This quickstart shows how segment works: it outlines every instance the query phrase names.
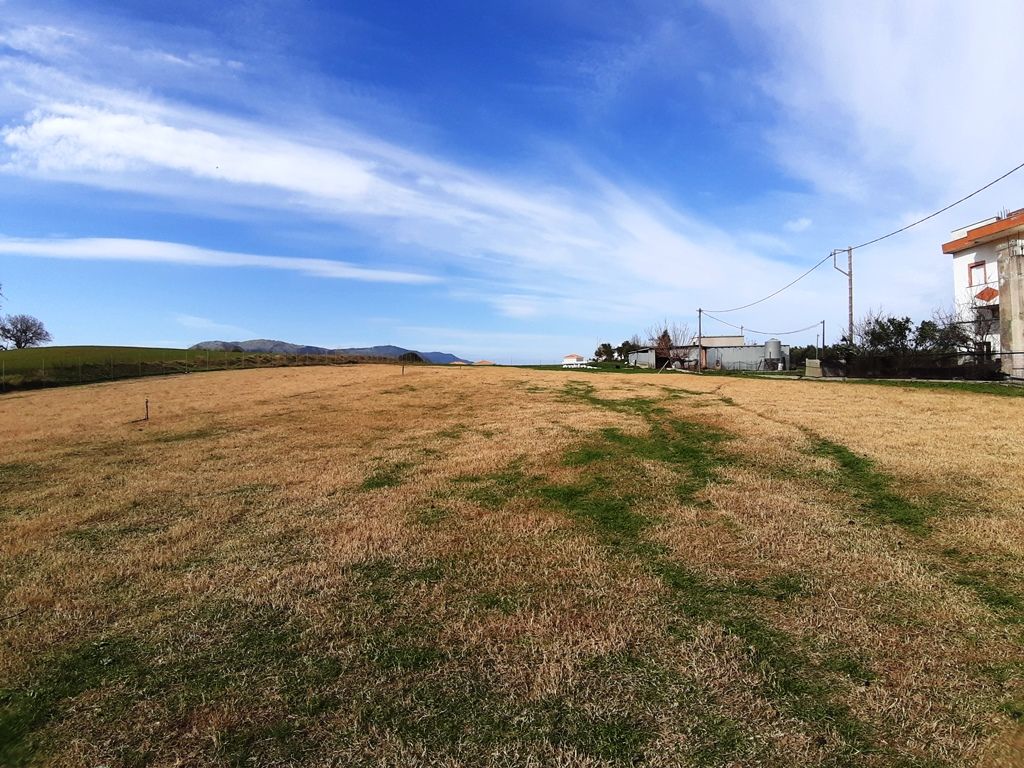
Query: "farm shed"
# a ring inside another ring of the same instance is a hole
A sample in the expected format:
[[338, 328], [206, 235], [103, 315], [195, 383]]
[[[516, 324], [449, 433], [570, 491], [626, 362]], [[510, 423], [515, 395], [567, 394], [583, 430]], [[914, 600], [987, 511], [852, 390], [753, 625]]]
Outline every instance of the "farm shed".
[[758, 370], [789, 370], [790, 346], [773, 339], [763, 344], [748, 344], [708, 347], [704, 347], [704, 367], [712, 369], [757, 371]]
[[[764, 344], [747, 344], [742, 336], [710, 336], [701, 338], [703, 365], [704, 369], [747, 370], [789, 370], [790, 347], [773, 338]], [[698, 344], [695, 337], [690, 345], [673, 348], [666, 354], [653, 347], [639, 349], [629, 354], [629, 364], [640, 368], [661, 368], [668, 364], [674, 368], [696, 369]]]

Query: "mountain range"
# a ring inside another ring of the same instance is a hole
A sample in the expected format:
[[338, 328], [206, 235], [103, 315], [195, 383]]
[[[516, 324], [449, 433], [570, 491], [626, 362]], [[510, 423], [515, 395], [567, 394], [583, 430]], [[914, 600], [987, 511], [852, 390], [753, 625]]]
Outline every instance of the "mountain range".
[[320, 355], [331, 354], [372, 357], [395, 358], [411, 352], [419, 355], [422, 359], [435, 364], [449, 364], [455, 362], [468, 363], [468, 361], [451, 354], [442, 352], [421, 352], [392, 345], [386, 345], [358, 348], [328, 348], [294, 344], [282, 341], [263, 339], [242, 341], [204, 341], [194, 345], [189, 349], [198, 350], [246, 352], [288, 355]]

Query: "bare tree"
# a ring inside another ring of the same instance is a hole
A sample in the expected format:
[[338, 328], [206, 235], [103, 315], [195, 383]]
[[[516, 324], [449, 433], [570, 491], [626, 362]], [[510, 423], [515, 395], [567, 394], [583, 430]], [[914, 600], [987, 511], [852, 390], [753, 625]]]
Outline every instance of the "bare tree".
[[653, 347], [657, 345], [657, 341], [665, 327], [664, 323], [655, 323], [646, 327], [641, 334], [644, 344]]
[[672, 339], [673, 347], [678, 348], [690, 345], [692, 341], [693, 335], [688, 325], [674, 321], [668, 325], [667, 328]]
[[37, 346], [52, 340], [50, 333], [46, 330], [42, 322], [34, 317], [21, 314], [17, 315], [9, 315], [0, 321], [0, 338], [12, 343], [16, 349]]
[[[650, 346], [657, 346], [660, 338], [667, 337], [670, 347], [681, 347], [689, 345], [693, 336], [688, 325], [674, 321], [664, 320], [648, 326], [643, 333], [644, 338]], [[639, 337], [634, 334], [633, 341], [639, 344]]]
[[999, 306], [982, 303], [973, 296], [969, 302], [960, 304], [953, 308], [943, 308], [933, 311], [933, 320], [942, 327], [950, 329], [949, 334], [954, 339], [959, 350], [968, 353], [977, 353], [989, 351], [987, 346], [990, 337], [998, 335], [1000, 328]]
[[982, 349], [985, 337], [998, 331], [998, 315], [992, 323], [992, 308], [979, 306], [976, 299], [972, 299], [971, 305], [959, 311], [954, 307], [939, 307], [933, 310], [932, 320], [942, 331], [945, 339], [948, 339], [947, 346], [953, 346], [958, 352], [972, 353]]
[[667, 359], [673, 367], [680, 367], [687, 358], [693, 337], [688, 325], [674, 321], [664, 320], [660, 323], [656, 323], [647, 327], [643, 333], [650, 346], [655, 348], [657, 357]]

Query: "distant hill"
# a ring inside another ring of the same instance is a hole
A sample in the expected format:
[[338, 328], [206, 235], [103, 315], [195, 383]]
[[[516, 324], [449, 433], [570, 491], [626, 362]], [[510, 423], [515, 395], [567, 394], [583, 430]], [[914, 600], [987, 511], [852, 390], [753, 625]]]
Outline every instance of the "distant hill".
[[428, 362], [436, 364], [448, 364], [454, 362], [470, 362], [449, 353], [439, 352], [421, 352], [392, 345], [384, 345], [361, 348], [337, 348], [333, 349], [306, 345], [299, 345], [281, 341], [264, 339], [257, 339], [245, 341], [205, 341], [194, 345], [189, 349], [200, 350], [244, 352], [290, 355], [302, 355], [333, 354], [372, 357], [397, 358], [406, 353], [413, 352]]

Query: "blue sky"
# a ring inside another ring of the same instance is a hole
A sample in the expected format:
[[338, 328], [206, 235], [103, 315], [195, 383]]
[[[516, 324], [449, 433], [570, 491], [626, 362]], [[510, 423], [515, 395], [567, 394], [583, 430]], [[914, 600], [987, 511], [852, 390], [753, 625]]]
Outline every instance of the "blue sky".
[[[43, 318], [58, 344], [186, 345], [202, 340], [268, 337], [329, 346], [386, 344], [515, 362], [547, 361], [627, 338], [664, 319], [696, 327], [696, 307], [715, 309], [747, 303], [783, 285], [833, 249], [869, 239], [940, 207], [1019, 163], [1024, 102], [1014, 97], [1024, 58], [1015, 36], [1024, 21], [1020, 3], [878, 2], [439, 2], [49, 3], [0, 0], [0, 274], [6, 310]], [[951, 229], [1024, 204], [1024, 172], [934, 221], [857, 254], [857, 313], [874, 308], [921, 318], [951, 301], [952, 275], [939, 247]], [[846, 320], [846, 278], [824, 267], [778, 298], [725, 318], [749, 328], [781, 332], [825, 319], [831, 339]], [[787, 341], [815, 342], [814, 330]], [[705, 333], [730, 331], [709, 321]]]

